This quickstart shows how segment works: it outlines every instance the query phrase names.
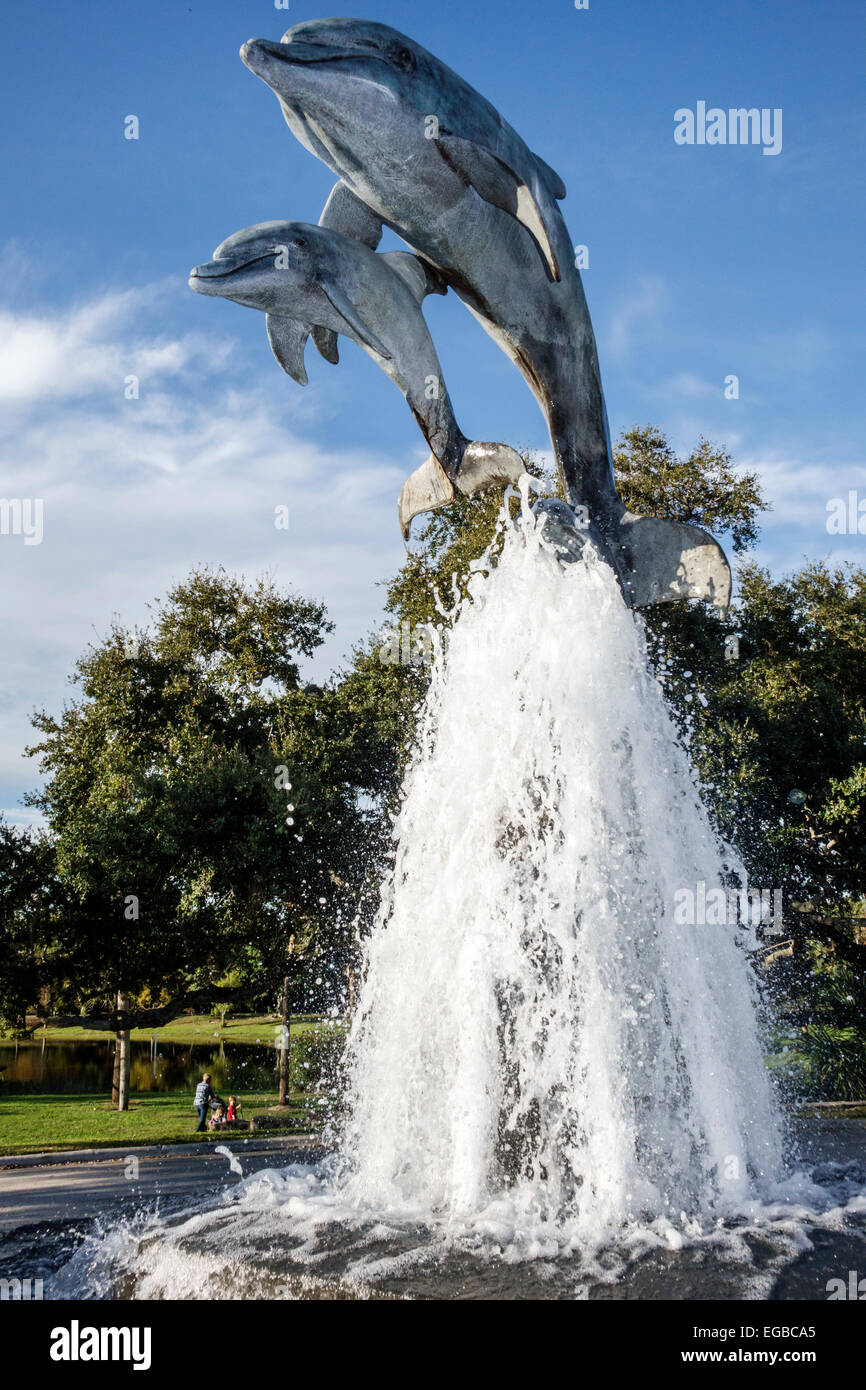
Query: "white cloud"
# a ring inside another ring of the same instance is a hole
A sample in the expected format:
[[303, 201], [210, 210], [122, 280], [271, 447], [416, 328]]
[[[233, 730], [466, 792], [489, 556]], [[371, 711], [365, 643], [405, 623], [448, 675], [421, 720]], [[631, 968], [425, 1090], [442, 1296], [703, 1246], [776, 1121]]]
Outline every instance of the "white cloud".
[[807, 560], [826, 559], [836, 563], [848, 562], [866, 567], [866, 536], [832, 534], [827, 530], [828, 504], [832, 498], [846, 497], [850, 488], [866, 500], [866, 463], [798, 459], [786, 453], [767, 452], [742, 455], [737, 462], [744, 469], [757, 472], [766, 497], [772, 505], [772, 511], [762, 519], [760, 542], [755, 552], [756, 559], [777, 574], [788, 573], [801, 567]]
[[634, 348], [643, 328], [657, 318], [668, 298], [666, 287], [659, 277], [641, 277], [635, 287], [625, 295], [611, 313], [606, 332], [603, 336], [603, 352], [622, 357]]
[[720, 398], [723, 394], [721, 386], [717, 383], [706, 380], [691, 372], [682, 371], [669, 378], [651, 392], [656, 398], [661, 397], [677, 399], [685, 398], [692, 399]]
[[22, 830], [37, 830], [43, 827], [45, 823], [42, 813], [37, 809], [28, 807], [16, 806], [7, 808], [0, 807], [0, 819], [12, 826]]
[[231, 352], [231, 341], [215, 341], [200, 334], [187, 334], [179, 338], [126, 336], [137, 312], [151, 307], [160, 287], [138, 291], [110, 292], [56, 316], [0, 311], [0, 399], [11, 402], [59, 401], [100, 393], [107, 397], [123, 397], [125, 380], [130, 374], [153, 383], [195, 368], [219, 369]]
[[[253, 381], [246, 390], [229, 383], [221, 366], [231, 364], [233, 381], [246, 381], [251, 373], [234, 358], [231, 340], [157, 336], [146, 331], [148, 292], [130, 295], [110, 295], [54, 319], [5, 313], [0, 321], [7, 331], [7, 368], [19, 359], [14, 384], [6, 390], [15, 403], [0, 420], [0, 468], [3, 496], [43, 499], [44, 535], [41, 545], [25, 546], [21, 536], [0, 534], [0, 582], [7, 599], [3, 621], [4, 677], [0, 694], [0, 780], [8, 804], [38, 780], [35, 765], [21, 762], [22, 748], [35, 737], [28, 719], [35, 706], [58, 711], [70, 692], [65, 680], [85, 645], [105, 633], [115, 613], [128, 625], [147, 622], [147, 605], [198, 564], [222, 565], [251, 577], [268, 572], [276, 582], [325, 601], [337, 630], [308, 671], [321, 679], [374, 623], [383, 599], [376, 582], [399, 565], [403, 549], [396, 520], [396, 495], [413, 459], [391, 462], [380, 453], [324, 450], [304, 433], [317, 401], [315, 391], [269, 395]], [[121, 380], [128, 366], [146, 385], [139, 400], [124, 400]], [[289, 507], [289, 531], [275, 529], [275, 507]]]
[[850, 488], [860, 489], [860, 495], [866, 497], [866, 463], [841, 464], [837, 462], [805, 461], [786, 454], [769, 452], [743, 456], [738, 459], [738, 466], [745, 470], [757, 472], [766, 495], [772, 504], [774, 521], [781, 525], [809, 530], [814, 533], [815, 549], [820, 549], [819, 540], [823, 537], [827, 547], [831, 548], [835, 539], [826, 530], [827, 506], [830, 499], [846, 495]]

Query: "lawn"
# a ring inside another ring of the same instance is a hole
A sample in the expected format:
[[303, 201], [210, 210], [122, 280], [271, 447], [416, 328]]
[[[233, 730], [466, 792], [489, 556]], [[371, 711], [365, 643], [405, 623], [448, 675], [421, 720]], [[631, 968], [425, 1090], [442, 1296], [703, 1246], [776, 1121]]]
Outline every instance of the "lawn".
[[[226, 1018], [225, 1026], [221, 1028], [219, 1016], [192, 1015], [179, 1017], [158, 1031], [159, 1041], [167, 1043], [205, 1043], [216, 1040], [239, 1043], [272, 1045], [279, 1025], [278, 1015], [240, 1015]], [[37, 1029], [33, 1036], [36, 1042], [44, 1036], [54, 1042], [104, 1041], [113, 1037], [112, 1033], [76, 1027], [61, 1029]], [[323, 1021], [323, 1015], [292, 1015], [291, 1034], [300, 1034], [317, 1028]], [[148, 1042], [152, 1040], [153, 1030], [131, 1030], [131, 1041]]]
[[[197, 1120], [190, 1091], [132, 1093], [128, 1112], [119, 1113], [111, 1109], [109, 1095], [91, 1094], [16, 1094], [0, 1097], [0, 1154], [9, 1155], [79, 1148], [118, 1147], [203, 1140], [231, 1143], [254, 1137], [248, 1130], [212, 1131], [194, 1136]], [[316, 1131], [316, 1099], [293, 1094], [291, 1116], [299, 1133]], [[276, 1104], [277, 1093], [245, 1095], [243, 1113], [246, 1120]]]

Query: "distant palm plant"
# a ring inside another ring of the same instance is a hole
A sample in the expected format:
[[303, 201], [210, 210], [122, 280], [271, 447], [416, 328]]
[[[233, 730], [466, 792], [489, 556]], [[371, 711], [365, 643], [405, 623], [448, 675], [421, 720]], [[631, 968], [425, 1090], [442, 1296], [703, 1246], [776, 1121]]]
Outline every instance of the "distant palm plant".
[[813, 1099], [832, 1100], [866, 1100], [866, 979], [848, 963], [839, 961], [828, 949], [815, 943], [812, 948], [811, 973], [801, 980], [801, 989], [805, 986], [798, 1002], [799, 1030], [789, 1035], [782, 1048], [785, 1069], [795, 1089]]

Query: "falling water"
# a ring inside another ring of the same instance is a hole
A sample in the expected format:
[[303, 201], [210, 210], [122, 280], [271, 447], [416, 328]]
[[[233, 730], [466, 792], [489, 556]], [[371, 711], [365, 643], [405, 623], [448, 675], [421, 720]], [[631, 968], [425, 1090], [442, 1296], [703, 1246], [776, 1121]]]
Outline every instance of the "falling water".
[[587, 547], [584, 560], [562, 567], [529, 516], [507, 535], [500, 563], [486, 576], [478, 572], [443, 652], [440, 644], [394, 836], [396, 855], [367, 952], [365, 977], [350, 1043], [351, 1116], [342, 1145], [351, 1167], [344, 1194], [365, 1208], [424, 1210], [463, 1220], [504, 1198], [525, 1231], [560, 1227], [581, 1242], [600, 1242], [628, 1223], [717, 1217], [735, 1211], [780, 1164], [779, 1132], [759, 1039], [756, 991], [742, 926], [680, 925], [673, 913], [677, 891], [720, 882], [733, 862], [712, 831], [657, 683], [649, 673], [641, 627], [624, 604], [612, 571]]

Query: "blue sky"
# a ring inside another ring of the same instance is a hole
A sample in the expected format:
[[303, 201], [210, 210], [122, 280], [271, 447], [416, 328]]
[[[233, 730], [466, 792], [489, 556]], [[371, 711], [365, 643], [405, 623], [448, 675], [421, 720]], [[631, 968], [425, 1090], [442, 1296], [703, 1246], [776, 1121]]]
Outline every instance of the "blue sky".
[[[336, 369], [308, 350], [309, 386], [303, 391], [279, 371], [267, 346], [262, 315], [188, 291], [186, 272], [238, 228], [271, 218], [317, 219], [334, 177], [294, 141], [270, 92], [239, 62], [238, 47], [249, 36], [279, 38], [288, 25], [330, 12], [295, 0], [286, 12], [260, 0], [39, 3], [5, 0], [0, 116], [4, 133], [0, 227], [0, 365], [2, 496], [44, 499], [43, 543], [0, 535], [4, 677], [0, 691], [0, 805], [24, 821], [18, 802], [37, 774], [21, 756], [34, 706], [59, 710], [75, 657], [117, 614], [129, 624], [146, 619], [146, 603], [199, 562], [220, 563], [251, 576], [263, 572], [325, 600], [338, 629], [310, 673], [324, 676], [380, 618], [380, 579], [394, 572], [404, 554], [394, 512], [400, 483], [427, 453], [400, 395], [360, 350], [345, 342]], [[866, 21], [857, 0], [730, 0], [724, 4], [592, 0], [584, 12], [565, 2], [389, 3], [367, 0], [339, 11], [392, 23], [429, 48], [476, 86], [565, 179], [569, 196], [561, 206], [574, 241], [590, 247], [584, 280], [597, 335], [612, 432], [651, 419], [685, 449], [706, 433], [760, 473], [772, 505], [758, 557], [779, 572], [826, 553], [864, 562], [866, 536], [827, 534], [826, 502], [853, 489], [865, 500], [863, 215], [866, 138], [862, 67]], [[546, 450], [545, 424], [519, 375], [451, 294], [425, 306], [461, 426], [468, 436]], [[783, 109], [780, 155], [765, 157], [758, 146], [676, 146], [673, 112], [697, 104]], [[124, 140], [124, 117], [139, 116], [140, 139]], [[289, 531], [274, 529], [274, 507], [290, 508]], [[139, 400], [123, 398], [127, 375], [139, 376]], [[739, 400], [723, 396], [728, 374], [739, 376]]]

